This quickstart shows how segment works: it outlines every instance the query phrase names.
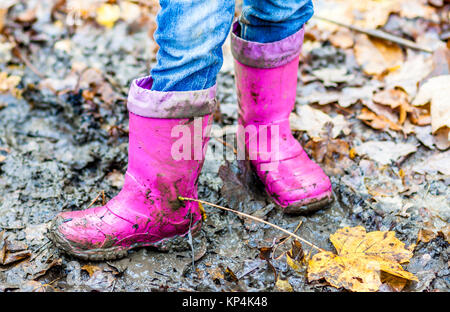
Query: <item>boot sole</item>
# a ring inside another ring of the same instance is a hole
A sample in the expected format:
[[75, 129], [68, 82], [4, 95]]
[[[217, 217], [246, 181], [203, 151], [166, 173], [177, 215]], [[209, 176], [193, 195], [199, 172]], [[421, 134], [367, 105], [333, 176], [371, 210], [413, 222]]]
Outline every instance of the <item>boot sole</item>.
[[314, 201], [307, 204], [303, 204], [304, 200], [290, 205], [286, 207], [281, 206], [285, 213], [290, 214], [303, 214], [312, 213], [317, 211], [334, 202], [335, 198], [332, 192], [332, 191], [325, 193], [323, 197], [322, 196], [318, 198]]
[[[56, 219], [51, 221], [49, 237], [56, 246], [67, 254], [85, 260], [95, 261], [116, 260], [125, 257], [129, 251], [136, 248], [149, 247], [154, 247], [161, 251], [165, 251], [172, 245], [176, 245], [183, 241], [190, 232], [180, 235], [176, 235], [172, 237], [166, 238], [154, 243], [139, 242], [127, 247], [121, 246], [115, 246], [107, 248], [103, 248], [84, 250], [74, 246], [58, 231]], [[202, 223], [200, 219], [191, 229], [191, 235], [195, 236], [199, 235]]]
[[[284, 206], [279, 203], [269, 192], [265, 187], [265, 192], [271, 201], [277, 206], [286, 214], [307, 214], [315, 212], [334, 202], [335, 198], [333, 194], [332, 190], [323, 194], [312, 201], [310, 198], [303, 199], [288, 206]], [[249, 163], [254, 172], [256, 172], [256, 168], [253, 165], [249, 160], [244, 160]], [[257, 174], [254, 175], [260, 180], [263, 185], [265, 185], [263, 181], [259, 178]], [[310, 202], [307, 204], [303, 203], [306, 201]]]

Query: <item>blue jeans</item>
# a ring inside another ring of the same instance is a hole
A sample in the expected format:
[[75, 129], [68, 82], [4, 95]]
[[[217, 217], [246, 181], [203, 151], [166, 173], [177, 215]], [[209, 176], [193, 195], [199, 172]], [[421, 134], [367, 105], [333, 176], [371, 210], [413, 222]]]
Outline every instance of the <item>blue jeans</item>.
[[[157, 27], [154, 37], [160, 48], [156, 58], [158, 63], [150, 70], [153, 81], [152, 90], [159, 91], [189, 91], [206, 89], [215, 85], [217, 75], [223, 63], [222, 46], [229, 32], [234, 15], [234, 0], [160, 0], [161, 9], [157, 16]], [[313, 5], [311, 0], [243, 0], [242, 14], [239, 20], [241, 27], [241, 37], [246, 40], [265, 43], [281, 40], [297, 32], [313, 15]]]

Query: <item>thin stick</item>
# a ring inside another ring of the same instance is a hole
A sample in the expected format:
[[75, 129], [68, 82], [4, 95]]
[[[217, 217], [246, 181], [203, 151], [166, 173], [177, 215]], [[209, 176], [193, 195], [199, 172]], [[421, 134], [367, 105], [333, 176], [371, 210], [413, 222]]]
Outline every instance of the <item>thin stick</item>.
[[89, 205], [87, 208], [89, 208], [98, 200], [101, 195], [102, 197], [102, 205], [103, 205], [107, 204], [105, 202], [105, 194], [103, 189], [94, 199]]
[[38, 70], [28, 59], [21, 51], [18, 43], [12, 35], [7, 35], [7, 37], [10, 42], [14, 45], [13, 48], [13, 52], [15, 55], [17, 57], [34, 73], [40, 78], [43, 79], [48, 78]]
[[366, 34], [370, 36], [385, 40], [390, 41], [409, 48], [422, 51], [429, 53], [433, 53], [433, 51], [429, 49], [422, 47], [418, 45], [412, 41], [399, 37], [377, 29], [371, 30], [373, 29], [367, 29], [360, 27], [352, 25], [347, 24], [327, 18], [316, 14], [316, 15], [312, 16], [317, 19], [329, 22], [358, 32]]
[[261, 219], [244, 213], [239, 211], [234, 210], [230, 208], [224, 207], [208, 202], [201, 200], [191, 198], [187, 198], [179, 196], [178, 197], [179, 200], [188, 201], [193, 201], [218, 208], [224, 210], [232, 212], [236, 214], [241, 215], [256, 221], [266, 224], [287, 234], [303, 242], [313, 248], [322, 252], [325, 252], [325, 250], [317, 246], [302, 238], [295, 234], [276, 225]]
[[[281, 255], [279, 257], [275, 258], [273, 258], [273, 256], [278, 247], [279, 247], [284, 244], [292, 238], [292, 236], [289, 236], [289, 237], [285, 239], [279, 243], [275, 246], [272, 252], [272, 259], [278, 260], [279, 259], [283, 256], [285, 252], [281, 253]], [[294, 235], [297, 232], [301, 225], [302, 225], [303, 221], [300, 221], [293, 233]]]
[[214, 137], [212, 138], [219, 142], [223, 144], [226, 147], [228, 147], [232, 149], [235, 155], [237, 155], [237, 150], [232, 146], [226, 142], [218, 138]]

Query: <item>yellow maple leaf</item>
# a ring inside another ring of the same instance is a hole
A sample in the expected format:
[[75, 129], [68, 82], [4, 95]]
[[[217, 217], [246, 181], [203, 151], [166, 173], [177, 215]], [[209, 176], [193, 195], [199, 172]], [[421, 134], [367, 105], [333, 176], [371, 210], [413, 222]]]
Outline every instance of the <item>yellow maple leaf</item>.
[[276, 290], [277, 290], [284, 292], [293, 292], [293, 289], [289, 281], [281, 279], [282, 278], [277, 278], [276, 285], [275, 283]]
[[97, 14], [96, 19], [97, 23], [108, 28], [112, 28], [113, 27], [115, 22], [120, 18], [120, 8], [118, 5], [108, 4], [102, 4], [96, 11]]
[[417, 281], [417, 278], [411, 273], [404, 270], [400, 264], [408, 262], [413, 255], [411, 251], [405, 248], [405, 245], [395, 237], [395, 233], [391, 231], [376, 231], [367, 233], [365, 229], [361, 226], [351, 228], [347, 227], [338, 230], [335, 234], [330, 235], [330, 240], [336, 248], [337, 254], [327, 251], [321, 252], [313, 256], [308, 263], [308, 281], [324, 279], [331, 285], [337, 288], [342, 287], [352, 291], [377, 291], [382, 283], [381, 278], [381, 272], [387, 273], [404, 279]]

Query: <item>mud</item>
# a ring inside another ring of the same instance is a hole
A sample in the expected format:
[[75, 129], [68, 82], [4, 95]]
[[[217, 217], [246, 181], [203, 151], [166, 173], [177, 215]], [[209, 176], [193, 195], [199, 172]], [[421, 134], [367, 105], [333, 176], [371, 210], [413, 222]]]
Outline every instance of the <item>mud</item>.
[[[53, 43], [66, 35], [49, 23], [49, 37], [28, 57], [39, 71], [55, 79], [64, 80], [75, 61], [97, 68], [116, 83], [112, 86], [117, 97], [112, 106], [98, 99], [87, 101], [82, 96], [82, 89], [59, 94], [38, 86], [42, 80], [26, 66], [18, 66], [15, 70], [21, 77], [22, 100], [6, 94], [0, 98], [0, 146], [6, 159], [0, 163], [0, 229], [4, 229], [9, 241], [25, 243], [32, 254], [27, 260], [0, 268], [0, 291], [28, 291], [32, 290], [61, 291], [276, 291], [273, 270], [266, 260], [260, 258], [260, 248], [273, 246], [284, 234], [270, 227], [205, 205], [207, 217], [200, 236], [193, 241], [194, 255], [188, 241], [161, 252], [148, 248], [131, 251], [125, 259], [107, 262], [86, 262], [68, 256], [53, 247], [47, 236], [48, 223], [58, 212], [85, 208], [104, 190], [107, 200], [119, 192], [127, 163], [127, 113], [125, 100], [130, 80], [147, 74], [146, 60], [154, 60], [146, 30], [134, 33], [123, 23], [119, 23], [111, 30], [87, 28], [79, 30], [72, 38], [73, 48], [70, 53], [53, 50]], [[336, 201], [325, 210], [306, 216], [285, 215], [266, 197], [260, 184], [244, 164], [212, 158], [210, 153], [223, 143], [210, 139], [208, 153], [199, 182], [199, 198], [257, 216], [292, 232], [303, 221], [297, 234], [325, 249], [334, 250], [327, 237], [341, 227], [362, 225], [368, 230], [392, 230], [407, 245], [415, 244], [424, 220], [424, 207], [438, 209], [443, 220], [449, 222], [450, 181], [441, 175], [412, 174], [406, 189], [397, 173], [400, 168], [407, 168], [435, 153], [410, 136], [407, 140], [418, 146], [418, 151], [406, 159], [382, 170], [374, 161], [360, 158], [329, 161], [322, 164], [332, 180]], [[408, 284], [407, 291], [450, 291], [449, 245], [440, 235], [428, 243], [421, 242], [415, 247], [414, 256], [406, 268], [418, 276], [420, 282]], [[216, 113], [216, 125], [222, 128], [237, 125], [237, 108], [230, 54], [225, 53], [225, 65], [218, 78], [217, 98], [220, 103], [221, 113]], [[280, 277], [289, 281], [295, 291], [341, 291], [321, 283], [308, 283], [304, 274], [295, 273], [282, 258], [270, 261]], [[401, 134], [376, 132], [350, 116], [353, 123], [352, 134], [344, 139], [355, 145], [371, 139], [403, 141]], [[306, 62], [309, 67], [334, 66], [346, 62], [345, 55], [334, 48], [326, 46], [312, 51]], [[392, 195], [374, 198], [369, 189], [386, 190], [386, 184], [396, 191]], [[309, 140], [305, 133], [295, 133], [305, 146]], [[303, 90], [299, 85], [298, 100], [300, 104]], [[233, 158], [233, 152], [225, 148], [228, 157]], [[278, 248], [276, 256], [286, 249]], [[306, 152], [314, 156], [311, 147]]]

